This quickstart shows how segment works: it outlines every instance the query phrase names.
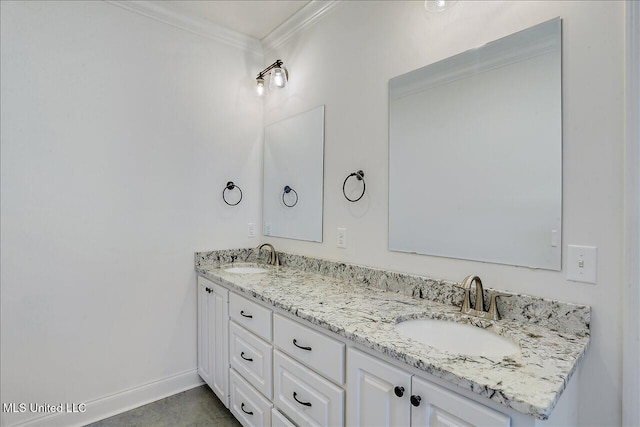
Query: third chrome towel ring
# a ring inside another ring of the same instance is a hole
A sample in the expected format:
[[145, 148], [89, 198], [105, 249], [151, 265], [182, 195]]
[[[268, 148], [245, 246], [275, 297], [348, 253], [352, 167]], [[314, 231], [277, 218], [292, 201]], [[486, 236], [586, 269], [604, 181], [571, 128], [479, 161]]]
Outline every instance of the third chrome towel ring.
[[[345, 179], [343, 183], [343, 194], [348, 201], [352, 202], [356, 202], [360, 200], [364, 195], [366, 190], [366, 184], [364, 178], [364, 172], [361, 170], [356, 171], [358, 172], [354, 172], [348, 175]], [[350, 199], [347, 195], [345, 189], [346, 184], [350, 177], [351, 177], [355, 176], [359, 182], [361, 180], [363, 185], [362, 192], [358, 198], [354, 199]]]
[[[298, 195], [296, 191], [288, 185], [284, 187], [284, 190], [282, 196], [282, 200], [284, 205], [288, 207], [293, 207], [297, 204], [298, 200]], [[285, 200], [285, 195], [290, 193], [293, 192], [295, 196], [295, 201], [291, 204], [287, 204]]]
[[[230, 206], [235, 206], [239, 204], [241, 202], [242, 198], [242, 191], [240, 187], [236, 185], [231, 181], [228, 181], [223, 191], [222, 196], [225, 203]], [[239, 200], [235, 203], [229, 203], [226, 198], [226, 191], [228, 190], [230, 191], [235, 189], [238, 189], [240, 193], [240, 197]]]

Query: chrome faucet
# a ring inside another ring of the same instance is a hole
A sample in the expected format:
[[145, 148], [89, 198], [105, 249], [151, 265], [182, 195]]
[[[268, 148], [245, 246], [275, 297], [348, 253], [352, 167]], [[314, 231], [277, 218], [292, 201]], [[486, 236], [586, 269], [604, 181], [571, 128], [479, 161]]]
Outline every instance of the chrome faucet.
[[270, 254], [268, 262], [268, 264], [278, 266], [280, 265], [280, 262], [279, 257], [275, 249], [272, 245], [268, 243], [265, 243], [260, 245], [256, 248], [260, 251], [263, 247], [267, 246], [270, 250]]
[[[461, 286], [464, 291], [463, 301], [462, 303], [461, 312], [468, 314], [472, 311], [480, 311], [484, 312], [484, 291], [483, 287], [482, 282], [479, 276], [473, 275], [468, 276], [462, 281]], [[475, 281], [476, 288], [475, 303], [472, 309], [470, 300], [471, 298], [471, 287]]]
[[[486, 312], [484, 309], [484, 290], [481, 279], [475, 275], [470, 275], [463, 280], [460, 286], [464, 290], [464, 294], [461, 309], [461, 313], [478, 317], [485, 319], [495, 320], [499, 320], [499, 315], [496, 304], [497, 298], [501, 296], [510, 296], [510, 295], [497, 292], [492, 292], [491, 294], [489, 308]], [[473, 307], [471, 307], [471, 290], [474, 283], [475, 281], [476, 288], [475, 303]]]

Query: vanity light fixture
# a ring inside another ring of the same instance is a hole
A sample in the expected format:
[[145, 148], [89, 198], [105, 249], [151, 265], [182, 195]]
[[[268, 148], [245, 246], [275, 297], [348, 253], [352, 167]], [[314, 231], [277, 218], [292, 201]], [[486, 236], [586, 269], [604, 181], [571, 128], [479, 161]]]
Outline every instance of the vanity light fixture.
[[270, 75], [269, 89], [272, 90], [276, 88], [283, 88], [286, 86], [288, 79], [288, 70], [284, 66], [282, 60], [279, 59], [261, 71], [256, 77], [257, 91], [258, 96], [263, 96], [265, 92], [265, 82], [264, 80], [267, 75]]
[[425, 0], [424, 5], [425, 9], [430, 12], [441, 12], [449, 8], [458, 1], [456, 0]]

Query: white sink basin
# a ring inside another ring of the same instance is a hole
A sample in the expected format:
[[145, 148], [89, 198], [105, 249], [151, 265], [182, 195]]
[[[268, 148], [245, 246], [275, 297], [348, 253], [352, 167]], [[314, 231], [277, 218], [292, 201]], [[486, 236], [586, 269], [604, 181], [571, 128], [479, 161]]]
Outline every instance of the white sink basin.
[[231, 273], [240, 274], [252, 274], [263, 273], [268, 271], [268, 269], [258, 265], [246, 264], [241, 264], [237, 265], [229, 266], [223, 269], [223, 271]]
[[454, 354], [474, 356], [481, 356], [498, 357], [512, 355], [520, 352], [519, 346], [510, 340], [497, 334], [473, 325], [433, 319], [414, 319], [398, 323], [395, 328], [399, 334], [432, 347]]

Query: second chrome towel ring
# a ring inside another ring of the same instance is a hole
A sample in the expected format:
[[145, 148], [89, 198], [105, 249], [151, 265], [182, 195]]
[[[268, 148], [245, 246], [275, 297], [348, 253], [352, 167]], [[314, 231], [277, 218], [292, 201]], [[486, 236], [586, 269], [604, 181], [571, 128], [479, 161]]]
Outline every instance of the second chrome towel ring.
[[[288, 207], [293, 207], [297, 204], [298, 200], [298, 195], [296, 191], [288, 185], [284, 187], [284, 190], [282, 196], [282, 200], [284, 205]], [[288, 204], [285, 200], [285, 195], [286, 195], [292, 192], [293, 192], [295, 196], [295, 200], [292, 204]]]
[[[228, 181], [223, 191], [222, 196], [225, 203], [230, 206], [234, 206], [238, 205], [241, 201], [243, 196], [241, 188], [233, 183], [232, 181]], [[234, 190], [234, 189], [238, 189], [240, 196], [239, 200], [235, 203], [229, 203], [226, 198], [226, 192]]]
[[[356, 171], [358, 172], [354, 172], [348, 175], [345, 179], [343, 183], [343, 194], [348, 201], [352, 202], [356, 202], [360, 200], [364, 195], [366, 190], [366, 184], [364, 178], [364, 172], [361, 170]], [[363, 186], [362, 188], [362, 192], [359, 197], [355, 198], [357, 199], [352, 199], [347, 196], [345, 189], [346, 184], [349, 179], [350, 178], [355, 176], [356, 177], [358, 181], [362, 181]]]

